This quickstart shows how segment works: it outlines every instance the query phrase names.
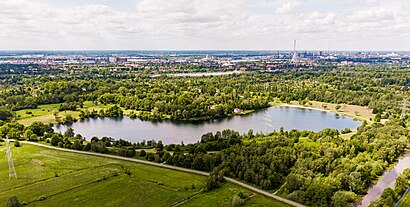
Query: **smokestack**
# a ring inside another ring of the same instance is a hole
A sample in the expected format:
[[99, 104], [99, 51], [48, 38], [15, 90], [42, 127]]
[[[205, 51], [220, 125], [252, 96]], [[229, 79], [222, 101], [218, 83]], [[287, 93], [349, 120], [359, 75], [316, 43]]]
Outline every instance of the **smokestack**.
[[294, 49], [292, 59], [293, 63], [294, 62], [298, 60], [296, 49], [296, 40], [294, 40]]

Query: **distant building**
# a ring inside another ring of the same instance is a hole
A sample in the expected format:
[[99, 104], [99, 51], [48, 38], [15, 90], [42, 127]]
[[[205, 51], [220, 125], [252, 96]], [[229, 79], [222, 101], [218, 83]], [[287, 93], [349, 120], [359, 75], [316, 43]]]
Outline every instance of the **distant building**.
[[109, 62], [112, 63], [116, 63], [118, 60], [118, 58], [116, 57], [109, 57]]

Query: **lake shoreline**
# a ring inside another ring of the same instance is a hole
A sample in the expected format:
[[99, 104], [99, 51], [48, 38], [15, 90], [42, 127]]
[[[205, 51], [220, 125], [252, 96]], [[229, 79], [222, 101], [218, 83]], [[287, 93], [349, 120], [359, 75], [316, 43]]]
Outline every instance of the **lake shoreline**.
[[[354, 119], [362, 122], [365, 121], [372, 123], [373, 123], [372, 118], [367, 118], [364, 116], [370, 116], [362, 113], [358, 113], [357, 115], [349, 111], [342, 111], [331, 109], [326, 109], [313, 106], [309, 106], [297, 104], [290, 103], [292, 104], [284, 103], [282, 103], [278, 105], [280, 106], [289, 107], [293, 107], [302, 109], [317, 110], [325, 112], [329, 112], [333, 113], [350, 117]], [[340, 106], [348, 106], [359, 107], [361, 106], [351, 105], [346, 105], [344, 104]], [[331, 103], [326, 103], [316, 102], [318, 103], [327, 105], [331, 105], [329, 104]], [[336, 105], [337, 104], [330, 104], [332, 105]], [[366, 107], [361, 107], [364, 108]]]
[[293, 129], [315, 131], [320, 131], [327, 128], [342, 130], [345, 128], [356, 129], [361, 123], [349, 117], [336, 115], [333, 112], [325, 113], [319, 110], [303, 110], [296, 107], [273, 106], [268, 108], [259, 110], [246, 115], [239, 115], [211, 121], [197, 122], [173, 122], [169, 120], [152, 122], [153, 121], [143, 121], [139, 119], [135, 119], [125, 116], [121, 119], [101, 118], [91, 119], [87, 119], [82, 122], [76, 122], [71, 125], [57, 125], [53, 127], [57, 131], [64, 132], [69, 127], [73, 128], [75, 132], [83, 135], [88, 138], [94, 136], [101, 137], [105, 136], [117, 139], [121, 138], [133, 142], [138, 142], [144, 140], [161, 140], [165, 143], [179, 143], [182, 141], [185, 143], [194, 143], [200, 140], [201, 136], [209, 132], [215, 133], [227, 129], [238, 131], [240, 133], [248, 133], [250, 129], [255, 133], [267, 133], [284, 128], [287, 132]]

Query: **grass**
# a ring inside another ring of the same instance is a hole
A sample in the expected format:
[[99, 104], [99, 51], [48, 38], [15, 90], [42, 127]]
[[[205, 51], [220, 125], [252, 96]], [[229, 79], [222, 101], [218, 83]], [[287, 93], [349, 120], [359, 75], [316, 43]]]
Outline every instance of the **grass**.
[[[16, 111], [17, 122], [26, 126], [36, 121], [39, 121], [45, 123], [55, 123], [55, 118], [52, 111], [58, 111], [60, 104], [48, 104], [44, 105], [37, 106], [39, 107], [35, 109], [25, 109]], [[87, 110], [91, 111], [94, 110], [99, 111], [103, 109], [107, 109], [113, 106], [115, 104], [106, 104], [108, 105], [101, 104], [97, 104], [97, 105], [90, 101], [84, 101], [82, 110]], [[59, 116], [62, 118], [70, 115], [75, 118], [79, 118], [80, 111], [72, 111], [68, 110], [59, 112]], [[124, 114], [130, 114], [131, 112], [142, 113], [134, 110], [127, 110], [123, 108]]]
[[[343, 104], [334, 104], [321, 102], [313, 101], [309, 101], [310, 104], [302, 105], [300, 104], [296, 101], [292, 101], [289, 105], [300, 107], [316, 109], [329, 111], [339, 114], [351, 117], [358, 120], [362, 121], [367, 120], [365, 121], [371, 122], [371, 119], [373, 119], [375, 115], [372, 112], [372, 110], [366, 107], [353, 105]], [[340, 105], [340, 109], [336, 110], [336, 106]]]
[[[59, 105], [61, 104], [48, 104], [46, 105], [40, 105], [35, 109], [25, 109], [17, 111], [16, 110], [16, 115], [18, 118], [19, 119], [25, 119], [35, 117], [51, 114], [51, 116], [53, 111], [58, 111]], [[27, 112], [29, 113], [26, 113]]]
[[[205, 187], [206, 177], [199, 175], [182, 172], [114, 159], [59, 151], [26, 144], [18, 148], [12, 147], [15, 168], [19, 179], [8, 179], [8, 164], [5, 155], [5, 142], [0, 147], [0, 205], [6, 204], [8, 198], [16, 195], [20, 202], [24, 202], [30, 206], [171, 206], [182, 201], [188, 201], [181, 206], [229, 206], [234, 195], [239, 191], [250, 193], [249, 191], [233, 184], [225, 184], [219, 189], [205, 193], [201, 190]], [[273, 206], [284, 207], [289, 206], [280, 202], [260, 195], [255, 195], [244, 204], [248, 206]]]
[[255, 194], [247, 190], [243, 189], [238, 186], [228, 183], [215, 190], [205, 194], [201, 194], [192, 198], [181, 206], [191, 207], [198, 206], [231, 206], [232, 202], [232, 198], [240, 192], [246, 193], [248, 194], [252, 194], [251, 198], [250, 198], [245, 202], [244, 206], [254, 207], [259, 206], [287, 207], [291, 207], [290, 205], [274, 200], [258, 194]]
[[[17, 111], [16, 112], [17, 121], [24, 125], [29, 125], [35, 121], [39, 121], [45, 123], [55, 123], [55, 118], [52, 111], [58, 111], [60, 104], [48, 104], [44, 105], [37, 106], [39, 107], [35, 109], [25, 109]], [[106, 104], [108, 105], [99, 104], [95, 105], [92, 101], [85, 101], [83, 106], [83, 110], [96, 110], [98, 111], [102, 109], [106, 109], [114, 105], [112, 104]], [[66, 117], [68, 114], [75, 118], [78, 118], [80, 113], [79, 111], [73, 111], [67, 110], [69, 111], [63, 111], [59, 112], [59, 117]], [[129, 110], [125, 110], [124, 109], [125, 113], [129, 113]]]
[[[55, 118], [53, 114], [53, 111], [58, 111], [59, 105], [61, 104], [48, 104], [46, 105], [41, 105], [37, 107], [39, 108], [33, 109], [25, 109], [17, 111], [16, 112], [17, 121], [22, 124], [25, 125], [29, 125], [35, 121], [39, 121], [45, 123], [51, 123], [55, 122]], [[78, 119], [79, 113], [78, 111], [62, 111], [64, 112], [59, 112], [59, 116], [62, 117], [66, 117], [64, 116], [70, 115]]]
[[282, 207], [291, 207], [290, 205], [282, 203], [282, 202], [274, 200], [269, 199], [264, 196], [257, 194], [255, 194], [252, 198], [247, 201], [244, 206], [247, 207], [256, 207], [265, 206]]

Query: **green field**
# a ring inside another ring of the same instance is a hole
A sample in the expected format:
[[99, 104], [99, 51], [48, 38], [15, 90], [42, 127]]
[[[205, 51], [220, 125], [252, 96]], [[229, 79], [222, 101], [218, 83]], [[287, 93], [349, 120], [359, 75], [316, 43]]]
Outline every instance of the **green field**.
[[[225, 184], [219, 189], [205, 193], [203, 190], [206, 176], [192, 174], [125, 161], [53, 150], [27, 144], [19, 148], [12, 148], [15, 167], [19, 179], [8, 180], [8, 164], [5, 156], [5, 142], [0, 147], [0, 205], [6, 204], [9, 197], [15, 195], [20, 201], [32, 206], [171, 206], [175, 204], [182, 204], [178, 206], [230, 206], [234, 195], [241, 191], [251, 195], [252, 192], [232, 184]], [[260, 195], [255, 194], [245, 202], [245, 206], [289, 206], [282, 203]]]
[[[15, 112], [16, 116], [18, 122], [24, 125], [29, 125], [35, 121], [39, 121], [45, 123], [55, 123], [55, 118], [52, 111], [57, 111], [60, 117], [66, 117], [66, 115], [70, 115], [75, 118], [79, 118], [80, 111], [62, 111], [58, 112], [60, 104], [46, 104], [44, 105], [40, 105], [35, 109], [26, 109], [20, 110]], [[92, 101], [85, 101], [82, 110], [87, 110], [91, 111], [94, 110], [98, 111], [102, 109], [107, 109], [115, 104], [106, 104], [108, 105], [99, 104], [95, 105]], [[127, 110], [123, 108], [124, 114], [128, 114], [133, 111], [137, 113], [140, 113], [134, 110]]]
[[[16, 113], [16, 117], [18, 122], [25, 125], [29, 125], [35, 121], [39, 121], [45, 123], [50, 123], [55, 122], [55, 118], [53, 114], [53, 111], [58, 111], [60, 104], [49, 104], [45, 105], [40, 105], [35, 109], [25, 109], [14, 112]], [[74, 117], [77, 118], [80, 112], [76, 111], [62, 111], [64, 112], [59, 112], [59, 117], [64, 117], [69, 114]]]
[[[39, 121], [45, 123], [51, 123], [55, 122], [55, 118], [53, 114], [53, 111], [57, 111], [60, 117], [64, 117], [69, 114], [75, 118], [78, 118], [80, 113], [79, 111], [63, 111], [59, 112], [58, 111], [60, 104], [48, 104], [44, 105], [40, 105], [35, 109], [25, 109], [14, 112], [16, 113], [16, 117], [18, 122], [25, 125], [29, 125], [35, 121]], [[99, 111], [99, 110], [108, 108], [113, 105], [101, 105], [103, 104], [96, 105], [93, 103], [89, 101], [85, 101], [84, 104], [83, 109], [86, 110], [95, 110]]]

